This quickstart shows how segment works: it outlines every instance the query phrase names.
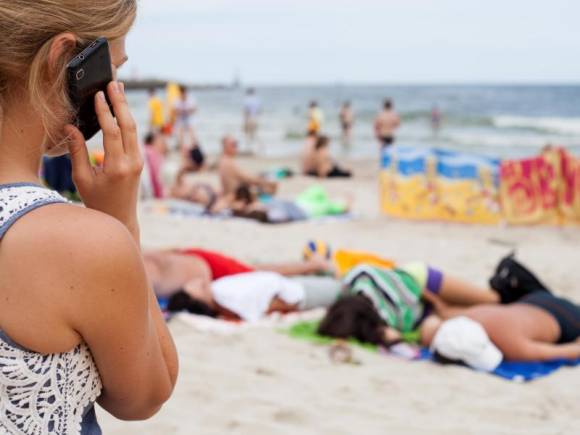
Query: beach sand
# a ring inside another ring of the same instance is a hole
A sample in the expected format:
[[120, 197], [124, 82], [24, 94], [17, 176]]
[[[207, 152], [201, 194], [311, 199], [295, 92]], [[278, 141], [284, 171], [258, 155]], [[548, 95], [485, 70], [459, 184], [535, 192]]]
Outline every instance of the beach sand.
[[[546, 378], [524, 385], [457, 367], [442, 367], [431, 363], [409, 362], [356, 349], [355, 356], [361, 365], [336, 365], [330, 362], [327, 348], [293, 340], [271, 329], [252, 329], [228, 336], [198, 332], [177, 319], [170, 326], [179, 350], [181, 369], [175, 393], [159, 414], [149, 421], [137, 423], [120, 422], [101, 411], [99, 415], [105, 434], [237, 434], [260, 435], [287, 434], [329, 434], [336, 435], [365, 434], [577, 434], [580, 423], [580, 369], [564, 369]], [[580, 229], [540, 227], [528, 228], [487, 227], [437, 223], [404, 222], [387, 218], [379, 212], [376, 162], [351, 162], [357, 175], [355, 179], [323, 182], [333, 195], [353, 196], [356, 220], [267, 226], [247, 221], [213, 221], [146, 215], [141, 217], [143, 243], [145, 248], [200, 246], [225, 252], [250, 262], [298, 261], [304, 242], [312, 238], [328, 241], [334, 246], [373, 251], [401, 262], [419, 259], [483, 286], [500, 258], [512, 250], [557, 292], [580, 301]], [[282, 183], [280, 195], [290, 198], [312, 183], [310, 179], [296, 177]], [[287, 161], [244, 159], [243, 164], [255, 170], [276, 166]], [[205, 174], [196, 178], [215, 182], [215, 174]]]

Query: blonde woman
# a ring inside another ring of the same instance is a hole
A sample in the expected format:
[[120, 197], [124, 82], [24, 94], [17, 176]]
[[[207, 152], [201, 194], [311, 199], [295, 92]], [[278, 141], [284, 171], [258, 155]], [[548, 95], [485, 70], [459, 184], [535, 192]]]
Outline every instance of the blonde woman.
[[[112, 116], [102, 92], [95, 96], [95, 106], [104, 136], [105, 161], [103, 169], [97, 172], [90, 166], [86, 146], [80, 132], [71, 125], [72, 113], [66, 94], [65, 65], [85, 46], [99, 37], [106, 37], [110, 43], [114, 73], [126, 61], [125, 38], [135, 18], [137, 0], [0, 0], [0, 399], [0, 434], [101, 434], [94, 412], [94, 401], [116, 417], [128, 420], [145, 419], [153, 415], [170, 396], [176, 380], [178, 363], [174, 346], [146, 278], [139, 246], [139, 228], [136, 215], [137, 194], [142, 163], [134, 123], [128, 108], [122, 84], [113, 81], [106, 89], [117, 119]], [[73, 164], [73, 177], [87, 208], [68, 204], [57, 194], [41, 187], [38, 177], [40, 161], [44, 154], [57, 155], [65, 152], [68, 146]]]

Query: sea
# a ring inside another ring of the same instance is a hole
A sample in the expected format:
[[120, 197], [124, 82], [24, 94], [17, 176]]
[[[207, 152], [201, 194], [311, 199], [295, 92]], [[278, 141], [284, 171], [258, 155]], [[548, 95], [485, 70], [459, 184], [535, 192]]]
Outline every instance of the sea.
[[[397, 136], [397, 144], [421, 147], [434, 147], [503, 158], [518, 158], [537, 154], [547, 144], [562, 146], [580, 156], [580, 85], [454, 85], [362, 86], [332, 85], [328, 86], [280, 86], [258, 87], [257, 92], [262, 106], [258, 144], [254, 144], [254, 150], [268, 157], [284, 157], [297, 155], [301, 151], [307, 124], [308, 104], [317, 100], [325, 115], [323, 130], [332, 140], [334, 153], [364, 159], [377, 157], [379, 147], [373, 135], [373, 121], [385, 98], [391, 98], [403, 122]], [[199, 109], [195, 119], [195, 127], [201, 146], [209, 153], [218, 152], [221, 137], [228, 133], [238, 137], [242, 150], [252, 147], [245, 142], [242, 130], [242, 110], [245, 92], [242, 87], [234, 88], [196, 90], [191, 92]], [[340, 140], [339, 110], [344, 101], [351, 101], [355, 116], [352, 143], [347, 148]], [[143, 134], [147, 131], [147, 93], [143, 91], [131, 91], [128, 96], [135, 117]], [[442, 113], [442, 122], [439, 131], [432, 130], [431, 115], [434, 106]]]

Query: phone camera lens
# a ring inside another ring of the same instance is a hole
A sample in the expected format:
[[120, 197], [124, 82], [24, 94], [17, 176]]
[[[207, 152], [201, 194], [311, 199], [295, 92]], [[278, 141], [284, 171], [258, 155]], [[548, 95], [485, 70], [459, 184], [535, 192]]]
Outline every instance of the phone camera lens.
[[82, 80], [84, 78], [85, 74], [85, 70], [83, 69], [79, 69], [76, 73], [76, 77], [77, 81]]

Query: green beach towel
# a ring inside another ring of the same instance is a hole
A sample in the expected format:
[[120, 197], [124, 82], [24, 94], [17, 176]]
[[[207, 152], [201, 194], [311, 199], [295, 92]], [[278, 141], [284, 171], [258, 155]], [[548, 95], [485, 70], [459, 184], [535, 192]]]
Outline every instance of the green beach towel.
[[340, 215], [346, 213], [348, 209], [347, 205], [343, 202], [337, 201], [333, 201], [323, 187], [319, 185], [316, 185], [309, 188], [298, 196], [295, 203], [300, 206], [309, 216], [314, 218], [327, 216]]
[[[323, 336], [317, 333], [320, 321], [303, 321], [295, 324], [288, 329], [281, 331], [293, 338], [321, 345], [332, 345], [336, 340], [332, 338]], [[371, 352], [376, 352], [379, 350], [379, 346], [361, 342], [355, 339], [351, 339], [347, 341], [351, 344]], [[419, 330], [403, 334], [403, 341], [410, 343], [418, 343], [420, 338]]]

